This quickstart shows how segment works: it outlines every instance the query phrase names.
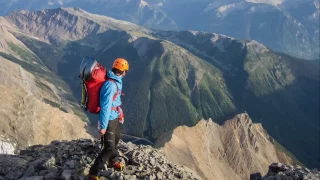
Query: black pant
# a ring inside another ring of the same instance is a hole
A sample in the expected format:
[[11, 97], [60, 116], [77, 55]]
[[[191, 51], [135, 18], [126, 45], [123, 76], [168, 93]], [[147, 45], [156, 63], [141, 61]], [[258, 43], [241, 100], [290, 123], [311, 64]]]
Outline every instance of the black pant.
[[103, 149], [95, 160], [94, 164], [93, 165], [90, 170], [90, 175], [98, 175], [99, 172], [104, 169], [104, 165], [106, 162], [111, 160], [117, 156], [118, 156], [117, 146], [120, 138], [120, 124], [119, 119], [114, 119], [116, 120], [111, 120], [108, 125], [106, 134], [103, 136], [102, 141], [103, 145]]

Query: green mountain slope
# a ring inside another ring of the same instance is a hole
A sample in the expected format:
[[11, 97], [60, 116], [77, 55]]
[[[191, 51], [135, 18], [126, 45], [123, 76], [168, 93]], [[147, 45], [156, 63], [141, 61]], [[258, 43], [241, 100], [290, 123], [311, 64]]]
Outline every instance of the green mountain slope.
[[[184, 47], [194, 54], [204, 58], [203, 59], [220, 68], [224, 75], [228, 89], [234, 97], [234, 103], [238, 110], [243, 111], [247, 111], [257, 122], [261, 122], [270, 134], [289, 149], [298, 157], [303, 157], [307, 159], [306, 164], [313, 161], [314, 155], [318, 153], [319, 137], [319, 97], [319, 60], [309, 61], [305, 61], [291, 57], [287, 55], [273, 52], [260, 44], [253, 41], [243, 42], [238, 42], [229, 38], [222, 38], [219, 34], [187, 32], [158, 32], [154, 33], [156, 36], [168, 39]], [[300, 146], [303, 147], [314, 147], [307, 151], [295, 149]]]

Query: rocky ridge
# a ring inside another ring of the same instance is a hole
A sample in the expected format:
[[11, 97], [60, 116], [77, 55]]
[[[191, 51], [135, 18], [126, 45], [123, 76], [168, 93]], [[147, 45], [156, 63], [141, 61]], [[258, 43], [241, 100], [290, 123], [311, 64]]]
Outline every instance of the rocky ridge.
[[319, 180], [320, 178], [320, 171], [317, 169], [309, 170], [308, 168], [304, 168], [300, 166], [288, 166], [281, 163], [273, 163], [269, 166], [269, 170], [267, 174], [263, 177], [262, 178], [261, 173], [255, 173], [250, 175], [250, 180]]
[[[86, 139], [78, 139], [80, 140], [66, 141], [54, 141], [48, 145], [38, 145], [29, 147], [26, 149], [21, 151], [19, 155], [1, 155], [0, 162], [0, 179], [19, 179], [23, 180], [38, 179], [50, 180], [59, 179], [63, 179], [67, 180], [72, 179], [85, 179], [91, 165], [100, 151], [99, 142]], [[145, 179], [201, 179], [196, 174], [184, 167], [175, 165], [167, 160], [164, 154], [161, 150], [154, 149], [150, 146], [141, 145], [137, 145], [130, 143], [126, 143], [120, 140], [118, 147], [119, 154], [122, 154], [127, 165], [122, 173], [111, 168], [101, 173], [101, 179], [120, 179], [124, 180]]]
[[272, 140], [261, 124], [253, 123], [250, 117], [247, 113], [243, 113], [237, 115], [231, 119], [226, 121], [222, 126], [210, 120], [201, 120], [197, 125], [192, 127], [182, 126], [178, 127], [170, 133], [162, 135], [155, 144], [155, 147], [161, 147], [164, 152], [170, 161], [187, 167], [198, 173], [203, 179], [212, 180], [238, 180], [249, 179], [251, 173], [256, 172], [267, 173], [267, 167], [273, 162], [281, 162], [285, 164], [294, 165], [292, 158]]

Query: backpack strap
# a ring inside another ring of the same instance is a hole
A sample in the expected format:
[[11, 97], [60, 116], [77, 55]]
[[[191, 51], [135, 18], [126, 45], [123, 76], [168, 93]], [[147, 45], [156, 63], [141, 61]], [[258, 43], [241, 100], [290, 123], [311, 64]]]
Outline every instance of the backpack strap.
[[115, 101], [116, 98], [118, 94], [118, 86], [116, 82], [114, 81], [116, 80], [111, 79], [107, 79], [107, 81], [111, 81], [111, 82], [115, 83], [115, 84], [117, 88], [116, 87], [116, 92], [113, 97], [113, 100], [111, 101]]
[[[119, 107], [121, 106], [116, 106], [118, 107], [111, 108], [111, 110], [117, 110], [119, 114], [119, 119], [123, 119], [124, 118], [124, 114], [121, 108]], [[107, 81], [110, 81], [115, 83], [117, 87], [117, 89], [115, 95], [113, 97], [113, 101], [114, 101], [119, 93], [118, 90], [118, 86], [116, 82], [114, 81], [116, 80], [111, 79], [107, 79]], [[122, 93], [121, 91], [121, 95], [125, 95]]]
[[81, 82], [82, 89], [81, 96], [81, 100], [80, 104], [82, 108], [86, 111], [87, 111], [88, 107], [87, 108], [88, 102], [88, 91], [86, 86], [85, 81], [86, 80], [82, 79], [82, 84]]

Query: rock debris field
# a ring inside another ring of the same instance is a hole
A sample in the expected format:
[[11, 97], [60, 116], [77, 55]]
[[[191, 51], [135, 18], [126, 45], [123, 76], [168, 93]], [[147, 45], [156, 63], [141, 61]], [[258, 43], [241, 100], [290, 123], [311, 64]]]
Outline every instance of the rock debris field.
[[[54, 141], [48, 145], [37, 145], [29, 147], [25, 150], [21, 150], [19, 155], [0, 155], [0, 180], [11, 180], [15, 179], [28, 180], [54, 180], [58, 179], [71, 180], [73, 179], [78, 180], [87, 179], [87, 175], [91, 166], [100, 151], [100, 147], [99, 142], [86, 139], [79, 139], [81, 140], [65, 141]], [[112, 168], [108, 168], [102, 172], [99, 177], [103, 180], [113, 179], [126, 180], [145, 179], [149, 180], [164, 179], [188, 179], [193, 180], [200, 179], [194, 172], [184, 167], [176, 165], [168, 161], [162, 151], [149, 146], [132, 144], [131, 142], [126, 143], [120, 140], [118, 147], [119, 153], [124, 157], [120, 159], [126, 161], [126, 166], [122, 172], [116, 170]]]

